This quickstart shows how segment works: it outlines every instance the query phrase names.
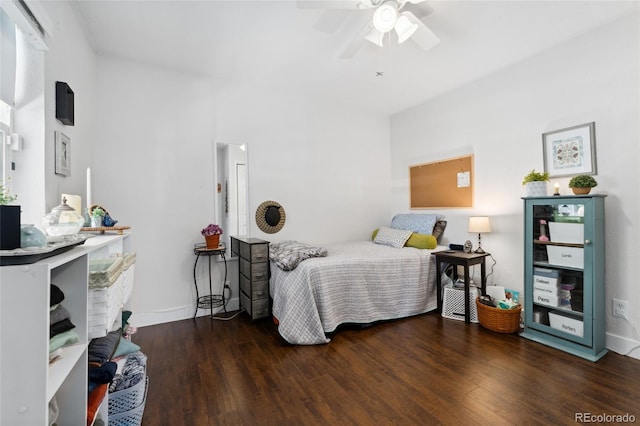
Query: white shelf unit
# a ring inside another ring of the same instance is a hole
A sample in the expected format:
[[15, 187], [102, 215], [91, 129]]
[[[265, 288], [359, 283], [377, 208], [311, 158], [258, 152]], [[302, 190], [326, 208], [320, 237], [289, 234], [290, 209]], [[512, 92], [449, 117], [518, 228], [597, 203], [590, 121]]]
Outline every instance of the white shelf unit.
[[[96, 237], [64, 253], [31, 264], [0, 267], [0, 425], [49, 425], [49, 403], [55, 395], [59, 408], [59, 415], [56, 423], [60, 426], [86, 424], [87, 394], [87, 322], [88, 272], [89, 258], [104, 252], [113, 253], [126, 247], [129, 242], [128, 234], [123, 236]], [[49, 366], [50, 286], [52, 282], [63, 291], [65, 298], [62, 304], [69, 312], [79, 338], [79, 343], [64, 348], [60, 359]]]

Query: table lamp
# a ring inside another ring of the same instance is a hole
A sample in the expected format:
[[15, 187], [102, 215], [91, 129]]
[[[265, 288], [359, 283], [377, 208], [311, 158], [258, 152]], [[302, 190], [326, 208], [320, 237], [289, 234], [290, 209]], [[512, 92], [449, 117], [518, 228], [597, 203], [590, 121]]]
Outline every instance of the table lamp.
[[485, 253], [481, 246], [481, 233], [491, 233], [491, 228], [489, 218], [485, 216], [486, 217], [469, 217], [468, 232], [478, 234], [478, 247], [475, 251], [475, 253]]

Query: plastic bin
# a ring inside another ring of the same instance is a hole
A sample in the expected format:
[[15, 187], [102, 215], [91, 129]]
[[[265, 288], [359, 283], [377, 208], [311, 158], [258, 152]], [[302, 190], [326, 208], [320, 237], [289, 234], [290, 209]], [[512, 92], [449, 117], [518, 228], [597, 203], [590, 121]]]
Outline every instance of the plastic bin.
[[111, 286], [118, 279], [124, 268], [124, 260], [120, 257], [112, 257], [114, 258], [94, 259], [89, 260], [89, 288], [102, 288]]
[[[139, 384], [129, 389], [109, 394], [109, 405], [108, 426], [141, 426], [147, 395], [149, 378], [146, 376], [145, 380], [140, 382]], [[122, 408], [130, 406], [135, 402], [139, 400], [141, 401], [138, 406], [128, 410], [119, 412], [114, 412], [112, 415], [112, 396], [121, 392], [125, 392], [118, 399], [117, 408], [114, 402], [114, 409]], [[139, 385], [143, 385], [142, 396], [140, 400], [140, 394], [137, 390], [134, 395], [131, 391]], [[126, 394], [128, 390], [130, 394]]]

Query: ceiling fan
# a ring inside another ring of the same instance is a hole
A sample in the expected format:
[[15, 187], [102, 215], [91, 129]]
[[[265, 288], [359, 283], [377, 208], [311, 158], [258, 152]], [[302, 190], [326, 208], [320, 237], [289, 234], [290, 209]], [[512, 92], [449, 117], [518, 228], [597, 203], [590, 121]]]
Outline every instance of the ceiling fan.
[[[297, 0], [298, 7], [304, 9], [318, 9], [333, 10], [337, 9], [350, 10], [373, 10], [373, 15], [360, 30], [354, 39], [341, 54], [340, 58], [349, 58], [355, 55], [365, 41], [372, 43], [383, 48], [383, 41], [385, 36], [391, 36], [392, 31], [397, 35], [398, 43], [403, 43], [409, 39], [413, 40], [422, 50], [429, 50], [441, 41], [414, 13], [409, 10], [411, 6], [427, 1], [425, 0], [345, 0], [341, 1]], [[330, 22], [325, 18], [324, 28], [337, 29], [336, 21]], [[331, 15], [328, 19], [332, 19], [336, 15]]]

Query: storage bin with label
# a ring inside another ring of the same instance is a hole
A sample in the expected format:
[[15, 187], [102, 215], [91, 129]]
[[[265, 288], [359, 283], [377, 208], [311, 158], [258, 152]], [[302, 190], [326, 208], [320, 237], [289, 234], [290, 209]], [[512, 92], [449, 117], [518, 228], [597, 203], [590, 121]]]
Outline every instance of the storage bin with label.
[[584, 244], [584, 225], [581, 223], [571, 223], [549, 222], [550, 241], [556, 242], [576, 244]]
[[583, 248], [577, 247], [556, 246], [549, 245], [547, 246], [548, 262], [553, 265], [568, 267], [578, 268], [582, 269], [584, 264], [584, 257]]
[[583, 337], [584, 331], [584, 325], [582, 321], [572, 318], [568, 316], [562, 315], [556, 312], [549, 312], [549, 319], [551, 328], [557, 329], [566, 333], [580, 337]]

